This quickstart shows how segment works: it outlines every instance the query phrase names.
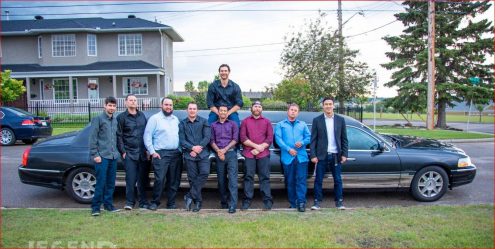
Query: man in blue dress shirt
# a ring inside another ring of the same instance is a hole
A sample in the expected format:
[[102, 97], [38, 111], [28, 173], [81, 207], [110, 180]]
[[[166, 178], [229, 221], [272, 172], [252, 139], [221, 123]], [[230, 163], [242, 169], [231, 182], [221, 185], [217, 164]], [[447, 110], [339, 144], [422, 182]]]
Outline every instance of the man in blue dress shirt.
[[308, 168], [308, 156], [306, 151], [306, 147], [310, 142], [311, 136], [307, 124], [303, 121], [297, 119], [299, 112], [299, 106], [296, 104], [290, 104], [288, 108], [287, 119], [277, 123], [275, 130], [275, 140], [281, 151], [281, 159], [284, 171], [285, 178], [287, 186], [288, 196], [290, 208], [297, 208], [299, 212], [304, 212], [306, 207], [307, 178]]

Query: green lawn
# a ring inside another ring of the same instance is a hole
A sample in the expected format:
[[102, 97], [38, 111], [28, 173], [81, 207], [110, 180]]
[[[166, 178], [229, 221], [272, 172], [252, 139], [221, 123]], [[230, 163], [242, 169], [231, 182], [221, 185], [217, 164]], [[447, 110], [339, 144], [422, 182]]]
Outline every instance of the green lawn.
[[75, 131], [81, 130], [83, 128], [81, 127], [76, 127], [74, 128], [53, 128], [52, 136], [53, 134], [53, 136], [58, 135], [64, 133]]
[[493, 135], [489, 134], [474, 133], [468, 132], [448, 130], [434, 129], [436, 130], [430, 130], [414, 128], [395, 128], [382, 126], [375, 129], [380, 133], [388, 134], [407, 135], [436, 139], [470, 139], [489, 138], [493, 138]]
[[[382, 113], [381, 116], [378, 111], [376, 114], [376, 118], [379, 119], [394, 120], [398, 120], [405, 121], [401, 114], [395, 113]], [[462, 123], [467, 122], [467, 116], [459, 114], [447, 114], [447, 122], [460, 122]], [[411, 121], [426, 121], [426, 114], [422, 114], [420, 119], [418, 115], [414, 114], [405, 116]], [[494, 116], [482, 116], [481, 123], [494, 123]], [[373, 112], [363, 112], [363, 119], [373, 119]], [[479, 123], [479, 116], [470, 116], [470, 123]]]
[[429, 206], [374, 208], [364, 208], [342, 211], [331, 209], [301, 213], [293, 211], [257, 211], [239, 212], [234, 215], [228, 215], [225, 210], [195, 213], [156, 211], [129, 211], [113, 214], [104, 212], [101, 217], [91, 217], [89, 210], [36, 210], [22, 209], [2, 211], [2, 247], [34, 247], [33, 243], [45, 243], [49, 247], [57, 243], [57, 247], [66, 247], [70, 242], [73, 247], [80, 247], [83, 243], [88, 244], [104, 243], [126, 248], [185, 247], [204, 247], [211, 248], [238, 247], [249, 248], [253, 247], [300, 248], [318, 247], [322, 248], [349, 247], [442, 248], [454, 247], [459, 248], [492, 248], [494, 244], [494, 218], [493, 205], [474, 205], [470, 206]]

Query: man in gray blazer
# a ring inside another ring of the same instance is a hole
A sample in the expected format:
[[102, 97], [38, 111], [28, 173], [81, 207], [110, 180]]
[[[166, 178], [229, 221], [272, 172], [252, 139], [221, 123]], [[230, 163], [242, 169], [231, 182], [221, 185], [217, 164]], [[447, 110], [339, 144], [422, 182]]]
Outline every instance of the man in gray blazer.
[[310, 156], [311, 160], [316, 166], [316, 174], [314, 184], [314, 204], [310, 209], [315, 210], [319, 210], [323, 196], [322, 185], [325, 172], [328, 166], [330, 167], [334, 182], [334, 186], [335, 204], [338, 209], [345, 209], [343, 202], [343, 185], [341, 175], [341, 170], [342, 164], [346, 162], [348, 155], [348, 144], [345, 121], [343, 117], [334, 113], [334, 101], [332, 97], [327, 97], [322, 100], [323, 111], [324, 113], [313, 119], [311, 136], [310, 151]]

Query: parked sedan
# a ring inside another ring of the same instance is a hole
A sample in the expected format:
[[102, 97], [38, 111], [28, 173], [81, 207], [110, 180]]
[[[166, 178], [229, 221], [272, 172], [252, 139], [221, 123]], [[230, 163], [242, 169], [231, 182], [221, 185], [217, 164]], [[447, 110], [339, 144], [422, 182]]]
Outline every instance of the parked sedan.
[[[345, 116], [349, 146], [348, 161], [342, 166], [342, 175], [345, 189], [373, 189], [378, 188], [399, 189], [403, 188], [409, 189], [413, 197], [419, 201], [435, 201], [442, 197], [448, 189], [473, 182], [476, 172], [476, 166], [472, 164], [469, 156], [459, 148], [435, 140], [404, 136], [381, 135], [374, 132], [366, 126], [356, 120]], [[89, 203], [94, 195], [95, 176], [88, 148], [89, 126], [80, 131], [64, 134], [49, 138], [27, 149], [23, 154], [22, 163], [18, 169], [20, 179], [23, 183], [64, 190], [75, 200], [82, 203]], [[285, 188], [282, 168], [280, 162], [280, 150], [276, 144], [270, 148], [271, 183], [273, 188]], [[265, 111], [263, 115], [271, 120], [274, 124], [286, 118], [286, 112], [278, 111]], [[117, 186], [125, 186], [125, 175], [122, 162], [118, 161]], [[301, 112], [299, 118], [305, 121], [310, 127], [313, 118], [321, 113], [312, 112]], [[213, 165], [206, 187], [216, 187], [216, 173]], [[324, 188], [332, 188], [333, 184], [331, 174], [328, 168]], [[309, 164], [308, 187], [312, 187], [314, 165]], [[183, 169], [181, 184], [182, 188], [188, 186], [186, 170]], [[239, 179], [243, 176], [244, 168], [243, 161], [239, 161]], [[177, 111], [173, 112], [181, 119], [186, 117], [185, 111]], [[241, 120], [251, 114], [246, 111], [240, 111]], [[207, 117], [209, 111], [200, 111], [199, 115]], [[146, 113], [147, 117], [157, 111]], [[150, 171], [150, 177], [154, 176]]]
[[1, 136], [1, 145], [6, 146], [13, 145], [17, 140], [21, 140], [27, 144], [33, 144], [40, 138], [48, 137], [52, 135], [52, 129], [49, 117], [40, 117], [18, 108], [12, 107], [1, 107], [0, 110]]

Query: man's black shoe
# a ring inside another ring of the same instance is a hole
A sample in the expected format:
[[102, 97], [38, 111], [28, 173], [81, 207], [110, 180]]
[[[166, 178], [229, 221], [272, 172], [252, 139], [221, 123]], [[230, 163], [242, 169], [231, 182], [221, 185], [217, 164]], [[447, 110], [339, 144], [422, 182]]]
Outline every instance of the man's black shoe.
[[232, 206], [232, 207], [229, 208], [228, 213], [232, 214], [236, 212], [236, 208]]
[[298, 211], [301, 212], [305, 212], [306, 206], [305, 208], [305, 203], [299, 203], [298, 207]]
[[156, 211], [158, 206], [154, 203], [152, 203], [149, 207], [150, 210], [155, 211]]
[[201, 209], [201, 202], [197, 201], [199, 202], [195, 202], [194, 204], [194, 208], [191, 210], [194, 212], [199, 212]]
[[141, 203], [143, 204], [139, 204], [139, 209], [143, 210], [150, 209], [150, 204], [148, 203]]
[[191, 206], [193, 201], [192, 198], [188, 197], [190, 196], [185, 195], [184, 198], [185, 203], [185, 207], [186, 211], [191, 211]]
[[242, 211], [250, 209], [249, 208], [251, 203], [248, 201], [243, 201], [241, 208]]
[[272, 209], [272, 207], [273, 203], [270, 201], [266, 201], [265, 203], [264, 201], [263, 209], [264, 211], [268, 211]]

